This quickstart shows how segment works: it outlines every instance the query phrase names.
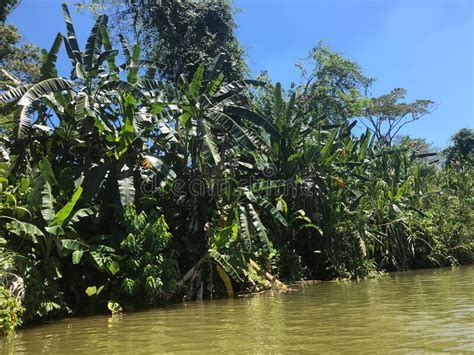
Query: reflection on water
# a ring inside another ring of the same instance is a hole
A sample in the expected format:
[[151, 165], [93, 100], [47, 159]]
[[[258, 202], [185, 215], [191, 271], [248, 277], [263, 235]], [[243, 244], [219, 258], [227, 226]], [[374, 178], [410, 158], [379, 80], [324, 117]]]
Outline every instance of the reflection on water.
[[100, 316], [87, 318], [66, 320], [22, 331], [9, 340], [0, 339], [0, 346], [5, 348], [6, 353], [103, 353], [214, 352], [251, 353], [290, 352], [397, 352], [401, 353], [427, 351], [474, 352], [474, 266], [451, 269], [427, 270], [394, 274], [389, 279], [339, 283], [332, 282], [307, 286], [289, 295], [261, 296], [250, 298], [212, 301], [173, 306], [144, 312], [113, 317]]

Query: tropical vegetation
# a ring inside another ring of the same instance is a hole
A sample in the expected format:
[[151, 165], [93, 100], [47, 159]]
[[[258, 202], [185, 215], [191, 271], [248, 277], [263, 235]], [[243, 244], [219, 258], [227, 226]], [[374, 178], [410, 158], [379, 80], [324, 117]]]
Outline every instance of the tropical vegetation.
[[[36, 79], [2, 70], [5, 86], [1, 93], [0, 164], [0, 330], [9, 334], [16, 326], [71, 315], [81, 315], [110, 310], [113, 314], [157, 305], [166, 301], [212, 298], [268, 289], [287, 289], [284, 283], [304, 279], [320, 279], [377, 277], [384, 271], [466, 264], [474, 261], [473, 189], [474, 133], [467, 128], [456, 135], [446, 152], [434, 153], [410, 137], [394, 139], [403, 125], [430, 112], [434, 104], [427, 99], [405, 104], [403, 88], [378, 98], [367, 97], [363, 92], [374, 80], [363, 75], [357, 65], [321, 44], [312, 51], [313, 69], [302, 66], [303, 84], [286, 89], [263, 73], [257, 80], [246, 80], [233, 73], [232, 57], [218, 54], [192, 67], [175, 66], [171, 53], [161, 53], [165, 64], [143, 57], [140, 45], [130, 45], [125, 37], [120, 37], [120, 51], [113, 46], [105, 13], [98, 16], [84, 47], [79, 44], [69, 10], [63, 5], [66, 33], [58, 33], [49, 51], [43, 50]], [[58, 73], [56, 62], [62, 45], [71, 63], [71, 73]]]

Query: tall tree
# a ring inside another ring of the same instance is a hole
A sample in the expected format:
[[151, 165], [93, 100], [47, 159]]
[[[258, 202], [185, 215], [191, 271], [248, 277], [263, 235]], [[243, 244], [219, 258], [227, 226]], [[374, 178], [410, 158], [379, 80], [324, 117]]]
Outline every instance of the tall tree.
[[[23, 81], [30, 82], [35, 80], [39, 74], [39, 53], [37, 48], [30, 43], [21, 44], [21, 36], [15, 26], [5, 24], [6, 17], [14, 8], [18, 4], [18, 0], [3, 0], [0, 6], [0, 68], [18, 77]], [[11, 78], [6, 77], [0, 70], [0, 89], [4, 89], [6, 84], [11, 83]]]
[[447, 163], [451, 165], [461, 165], [474, 166], [474, 129], [463, 128], [456, 133], [451, 138], [452, 145], [448, 147], [445, 151]]
[[2, 0], [0, 4], [0, 23], [4, 23], [8, 14], [18, 5], [19, 1], [17, 0]]
[[332, 123], [341, 123], [346, 121], [354, 116], [356, 111], [354, 105], [361, 96], [365, 95], [366, 90], [375, 80], [363, 74], [359, 65], [353, 61], [344, 57], [339, 53], [333, 51], [321, 42], [311, 51], [307, 65], [301, 63], [296, 65], [301, 69], [301, 73], [303, 82], [298, 89], [301, 93], [300, 99], [300, 104], [304, 112], [314, 117], [314, 119], [325, 119]]
[[434, 108], [434, 101], [423, 99], [419, 99], [411, 103], [399, 102], [405, 99], [406, 95], [406, 89], [400, 88], [395, 88], [387, 94], [370, 99], [362, 110], [361, 114], [364, 118], [362, 121], [374, 134], [379, 142], [391, 145], [394, 139], [405, 125], [415, 121], [432, 112]]
[[[11, 25], [6, 25], [5, 21], [8, 15], [15, 7], [18, 3], [18, 0], [2, 0], [0, 7], [0, 93], [9, 88], [10, 85], [18, 85], [19, 81], [31, 83], [37, 80], [39, 76], [39, 53], [38, 48], [29, 43], [21, 44], [21, 36], [15, 26]], [[12, 111], [18, 109], [11, 105], [0, 103], [0, 122], [1, 126], [0, 131], [0, 161], [9, 159], [3, 146], [6, 138], [6, 133], [11, 125]]]
[[233, 17], [235, 10], [230, 0], [185, 0], [181, 1], [171, 0], [150, 1], [146, 0], [82, 0], [80, 6], [86, 6], [97, 12], [97, 4], [103, 5], [103, 10], [112, 16], [111, 24], [120, 32], [127, 30], [134, 40], [141, 44], [145, 51], [146, 57], [159, 63], [159, 72], [163, 78], [174, 81], [183, 73], [189, 80], [201, 63], [208, 63], [219, 54], [224, 53], [225, 61], [222, 69], [227, 82], [242, 79], [247, 70], [244, 58], [244, 51], [235, 34], [236, 24]]

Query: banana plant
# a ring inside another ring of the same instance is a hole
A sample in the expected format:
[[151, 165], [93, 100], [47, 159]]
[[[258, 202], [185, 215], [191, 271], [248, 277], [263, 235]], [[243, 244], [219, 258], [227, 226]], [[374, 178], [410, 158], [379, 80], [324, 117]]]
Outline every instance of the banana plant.
[[[84, 175], [84, 193], [88, 199], [95, 198], [107, 187], [115, 189], [113, 201], [119, 202], [119, 211], [135, 200], [137, 186], [152, 173], [164, 179], [173, 179], [174, 173], [156, 153], [156, 149], [146, 144], [151, 135], [155, 134], [157, 124], [166, 116], [170, 104], [177, 98], [178, 92], [170, 85], [154, 80], [149, 72], [143, 78], [139, 74], [139, 68], [156, 68], [158, 64], [140, 59], [140, 48], [135, 45], [131, 50], [124, 41], [123, 46], [126, 62], [120, 65], [114, 63], [119, 51], [112, 49], [107, 29], [107, 15], [98, 16], [88, 38], [84, 52], [80, 49], [67, 5], [63, 5], [67, 36], [57, 35], [50, 51], [43, 51], [43, 64], [41, 70], [41, 81], [33, 85], [20, 84], [0, 94], [0, 101], [17, 104], [21, 109], [13, 136], [17, 147], [10, 152], [19, 168], [11, 173], [23, 172], [38, 165], [42, 156], [54, 156], [53, 151], [59, 148], [63, 153], [51, 162], [56, 173], [68, 168], [72, 181]], [[63, 42], [73, 67], [70, 80], [58, 76], [56, 66], [57, 54]], [[152, 165], [145, 169], [141, 168], [143, 160]], [[120, 78], [126, 73], [126, 81]]]
[[[181, 91], [183, 99], [180, 103], [181, 113], [176, 121], [176, 130], [181, 138], [181, 143], [186, 162], [190, 164], [191, 169], [198, 169], [202, 171], [208, 166], [213, 167], [217, 166], [225, 160], [222, 151], [226, 146], [230, 146], [232, 142], [247, 152], [252, 152], [265, 148], [265, 142], [260, 141], [258, 132], [261, 128], [278, 140], [280, 135], [273, 125], [262, 116], [247, 108], [247, 99], [244, 91], [251, 85], [260, 85], [260, 82], [253, 80], [247, 80], [225, 83], [221, 70], [225, 56], [221, 53], [208, 67], [200, 65], [190, 83], [183, 75], [179, 78], [178, 87]], [[222, 147], [220, 152], [218, 147]]]
[[[29, 208], [28, 207], [29, 214], [20, 219], [9, 219], [6, 224], [7, 231], [32, 242], [40, 251], [43, 259], [47, 259], [51, 254], [55, 245], [58, 249], [58, 254], [62, 256], [63, 248], [74, 250], [69, 248], [73, 243], [71, 238], [77, 236], [74, 225], [84, 218], [92, 216], [95, 212], [94, 208], [76, 208], [76, 205], [82, 194], [83, 189], [80, 185], [75, 188], [72, 194], [59, 209], [53, 190], [57, 188], [57, 182], [51, 167], [45, 159], [40, 164], [41, 171], [39, 175], [33, 179], [34, 184], [31, 188]], [[40, 211], [41, 220], [34, 220], [28, 221], [28, 217], [32, 218], [36, 211]], [[61, 200], [65, 200], [66, 196], [61, 196]]]
[[219, 200], [219, 214], [214, 217], [210, 224], [210, 248], [208, 252], [210, 259], [221, 267], [220, 275], [225, 273], [237, 283], [254, 282], [252, 278], [252, 267], [257, 261], [265, 271], [271, 271], [273, 260], [276, 254], [271, 235], [273, 230], [288, 227], [288, 223], [278, 208], [271, 203], [264, 194], [269, 190], [279, 187], [275, 184], [265, 184], [257, 183], [247, 186], [233, 187], [229, 185], [228, 190], [223, 193]]

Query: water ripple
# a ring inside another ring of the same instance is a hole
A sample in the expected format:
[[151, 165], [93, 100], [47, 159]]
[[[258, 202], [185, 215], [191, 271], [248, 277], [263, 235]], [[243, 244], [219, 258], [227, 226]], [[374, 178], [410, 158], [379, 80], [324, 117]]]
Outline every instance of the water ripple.
[[22, 331], [10, 339], [1, 339], [0, 344], [7, 354], [11, 353], [26, 354], [103, 353], [113, 354], [124, 353], [144, 354], [149, 353], [284, 353], [288, 352], [309, 353], [346, 352], [355, 353], [474, 352], [474, 266], [452, 269], [427, 270], [393, 274], [389, 279], [342, 283], [329, 282], [307, 286], [292, 294], [216, 301], [173, 306], [149, 311], [112, 317], [101, 316], [66, 320]]

